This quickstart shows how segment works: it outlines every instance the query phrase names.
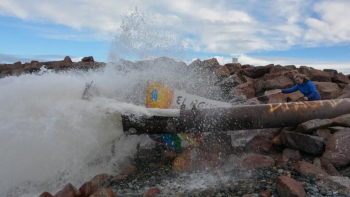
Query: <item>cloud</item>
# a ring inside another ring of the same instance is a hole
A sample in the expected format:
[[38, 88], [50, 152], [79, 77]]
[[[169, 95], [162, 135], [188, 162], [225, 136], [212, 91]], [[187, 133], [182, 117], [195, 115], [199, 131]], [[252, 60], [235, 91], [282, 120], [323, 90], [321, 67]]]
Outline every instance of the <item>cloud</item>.
[[[123, 33], [123, 24], [129, 23], [128, 19], [134, 14], [136, 9], [144, 13], [144, 21], [148, 23], [149, 30], [168, 33], [171, 38], [169, 42], [182, 43], [185, 49], [196, 51], [200, 50], [207, 53], [238, 54], [263, 51], [286, 50], [296, 45], [307, 46], [330, 45], [350, 41], [350, 25], [348, 20], [350, 13], [346, 10], [350, 6], [350, 2], [346, 0], [326, 0], [318, 1], [312, 0], [308, 1], [300, 0], [272, 0], [262, 1], [252, 0], [247, 2], [223, 0], [222, 1], [206, 0], [201, 1], [189, 0], [170, 1], [166, 0], [130, 0], [126, 3], [122, 1], [112, 0], [99, 1], [95, 0], [65, 0], [57, 1], [37, 0], [33, 1], [11, 0], [1, 0], [0, 14], [19, 18], [25, 21], [29, 21], [39, 24], [55, 24], [62, 25], [81, 31], [72, 33], [46, 33], [45, 37], [61, 39], [84, 40], [88, 39], [109, 40], [114, 36]], [[134, 24], [136, 30], [138, 24]]]
[[350, 17], [350, 13], [348, 8], [350, 7], [350, 1], [344, 0], [335, 0], [331, 1], [325, 1], [318, 3], [314, 7], [314, 11], [318, 14], [320, 18], [307, 18], [305, 22], [309, 28], [305, 35], [305, 39], [311, 43], [309, 44], [315, 45], [327, 43], [330, 44], [350, 41], [350, 21], [348, 20]]

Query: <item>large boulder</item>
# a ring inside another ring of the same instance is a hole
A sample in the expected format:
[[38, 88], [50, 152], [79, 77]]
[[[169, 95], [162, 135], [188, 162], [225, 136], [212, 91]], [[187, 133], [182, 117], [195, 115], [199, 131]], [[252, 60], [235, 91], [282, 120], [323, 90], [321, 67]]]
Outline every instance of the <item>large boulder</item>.
[[270, 65], [262, 66], [252, 67], [248, 68], [243, 71], [243, 74], [249, 77], [254, 79], [257, 78], [261, 77], [270, 72], [270, 70], [274, 65], [272, 64], [268, 64]]
[[339, 74], [335, 74], [333, 78], [333, 81], [337, 83], [339, 83], [350, 84], [350, 80], [343, 74], [341, 73], [337, 73]]
[[303, 177], [311, 179], [315, 179], [320, 180], [318, 179], [323, 179], [329, 176], [327, 173], [320, 168], [308, 162], [303, 161], [299, 161], [295, 168], [298, 173]]
[[15, 62], [12, 67], [12, 70], [23, 69], [24, 68], [21, 62], [19, 61], [17, 62]]
[[261, 167], [272, 167], [275, 165], [275, 161], [273, 158], [266, 156], [256, 154], [252, 154], [245, 157], [242, 161], [238, 163], [237, 167], [241, 168], [250, 169], [255, 169]]
[[350, 114], [347, 114], [331, 119], [332, 123], [332, 125], [337, 126], [339, 126], [350, 127]]
[[240, 71], [241, 69], [242, 71], [242, 67], [240, 63], [229, 63], [224, 65], [224, 66], [227, 67], [227, 68], [230, 72], [231, 75], [236, 73]]
[[294, 84], [293, 80], [288, 77], [284, 76], [280, 76], [270, 80], [266, 80], [266, 83], [264, 84], [264, 88], [268, 90], [273, 89], [282, 89], [289, 88], [294, 86]]
[[344, 194], [350, 194], [350, 179], [347, 177], [331, 176], [316, 182], [316, 185], [320, 188], [321, 188], [333, 191], [334, 192], [338, 192]]
[[282, 143], [286, 146], [292, 148], [308, 153], [315, 155], [320, 155], [323, 153], [325, 145], [325, 141], [322, 137], [314, 136], [292, 132], [287, 131], [283, 130], [281, 134]]
[[279, 176], [276, 181], [276, 186], [277, 192], [279, 196], [288, 197], [305, 197], [307, 196], [303, 186], [302, 185], [302, 184], [291, 178], [286, 176]]
[[350, 142], [349, 144], [350, 138], [350, 128], [346, 129], [344, 129], [335, 133], [327, 140], [326, 147], [325, 151], [322, 157], [322, 165], [331, 164], [336, 168], [340, 168], [345, 167], [350, 164]]
[[309, 67], [304, 66], [300, 66], [298, 70], [299, 72], [300, 73], [305, 75], [310, 78], [310, 80], [314, 81], [323, 82], [332, 82], [332, 74], [319, 70]]
[[341, 90], [336, 83], [326, 82], [314, 82], [315, 85], [317, 90], [319, 91], [322, 100], [335, 99], [341, 95]]
[[80, 192], [71, 184], [70, 183], [68, 184], [61, 190], [54, 195], [54, 197], [76, 197], [80, 196]]
[[87, 56], [89, 57], [85, 57], [80, 60], [83, 62], [94, 62], [94, 60], [93, 56]]
[[315, 130], [318, 129], [326, 128], [332, 124], [332, 121], [329, 119], [313, 119], [315, 120], [310, 120], [299, 125], [295, 131], [300, 133], [304, 133], [305, 134], [310, 133]]
[[247, 99], [254, 98], [255, 96], [254, 83], [253, 79], [249, 78], [250, 77], [245, 77], [245, 78], [247, 82], [241, 84], [236, 86], [233, 90], [234, 91], [241, 95], [244, 95]]

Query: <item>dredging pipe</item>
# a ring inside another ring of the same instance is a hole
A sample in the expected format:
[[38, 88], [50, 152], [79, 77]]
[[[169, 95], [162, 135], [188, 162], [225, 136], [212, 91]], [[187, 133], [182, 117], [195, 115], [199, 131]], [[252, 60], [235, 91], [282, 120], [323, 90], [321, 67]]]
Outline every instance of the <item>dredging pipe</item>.
[[350, 99], [337, 99], [335, 100], [329, 100], [302, 102], [279, 103], [273, 104], [251, 105], [242, 105], [225, 108], [192, 109], [190, 110], [181, 109], [178, 115], [174, 115], [174, 117], [164, 116], [138, 117], [131, 115], [122, 115], [123, 127], [124, 132], [132, 134], [141, 134], [146, 133], [150, 134], [161, 133], [176, 133], [199, 132], [215, 132], [235, 130], [252, 129], [287, 127], [295, 127], [304, 122], [314, 119], [327, 119], [350, 113]]

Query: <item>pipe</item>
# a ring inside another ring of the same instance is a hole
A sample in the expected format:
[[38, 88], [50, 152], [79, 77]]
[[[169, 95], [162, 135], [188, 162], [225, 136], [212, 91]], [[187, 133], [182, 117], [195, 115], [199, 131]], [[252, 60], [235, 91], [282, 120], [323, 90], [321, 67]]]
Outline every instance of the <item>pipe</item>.
[[189, 110], [181, 109], [179, 117], [162, 117], [158, 116], [148, 117], [122, 116], [123, 120], [123, 128], [125, 132], [133, 134], [171, 133], [202, 132], [214, 132], [235, 130], [250, 129], [275, 128], [284, 127], [295, 127], [304, 122], [314, 119], [325, 119], [334, 118], [341, 115], [350, 114], [350, 99], [338, 99], [336, 100], [329, 100], [302, 102], [279, 103], [273, 104], [251, 105], [243, 105], [226, 108], [194, 109]]

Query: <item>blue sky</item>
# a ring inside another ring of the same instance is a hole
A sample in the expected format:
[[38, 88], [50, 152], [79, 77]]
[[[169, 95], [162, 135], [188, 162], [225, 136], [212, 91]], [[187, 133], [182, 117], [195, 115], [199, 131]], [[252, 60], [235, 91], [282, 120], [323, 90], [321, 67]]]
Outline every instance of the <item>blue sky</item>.
[[47, 0], [34, 0], [30, 1], [14, 0], [0, 0], [0, 62], [12, 63], [19, 60], [23, 62], [33, 60], [45, 61], [62, 59], [66, 55], [70, 55], [75, 62], [85, 56], [93, 56], [98, 61], [112, 61], [118, 58], [135, 60], [151, 58], [161, 56], [168, 56], [189, 62], [197, 58], [202, 60], [215, 57], [223, 64], [231, 61], [231, 57], [238, 57], [241, 63], [260, 65], [271, 63], [286, 65], [290, 64], [311, 66], [319, 69], [328, 68], [334, 68], [350, 74], [350, 12], [348, 12], [350, 1], [346, 0], [230, 0], [180, 0], [176, 1], [158, 0], [131, 0], [127, 3], [119, 0], [106, 0], [102, 1], [92, 0], [63, 0], [59, 1]]

